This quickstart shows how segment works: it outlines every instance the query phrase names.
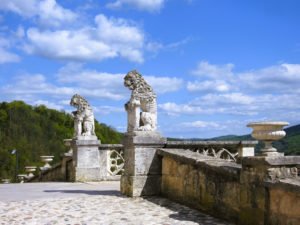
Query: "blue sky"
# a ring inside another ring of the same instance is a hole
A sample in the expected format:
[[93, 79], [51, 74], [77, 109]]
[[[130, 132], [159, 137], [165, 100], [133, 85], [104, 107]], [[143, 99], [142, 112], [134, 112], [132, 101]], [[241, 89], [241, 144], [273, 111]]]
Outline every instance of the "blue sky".
[[279, 120], [288, 121], [291, 125], [300, 124], [300, 28], [300, 1], [296, 0], [146, 0], [109, 0], [105, 1], [87, 0], [0, 0], [0, 101], [22, 100], [29, 104], [36, 105], [43, 104], [51, 108], [69, 111], [74, 110], [68, 105], [72, 94], [78, 93], [85, 97], [93, 107], [97, 120], [112, 126], [121, 132], [125, 131], [127, 120], [123, 104], [130, 98], [130, 93], [123, 85], [123, 77], [130, 70], [137, 69], [153, 87], [158, 96], [158, 116], [159, 130], [165, 137], [204, 138], [230, 134], [244, 134], [252, 132], [246, 126], [248, 122], [267, 120]]

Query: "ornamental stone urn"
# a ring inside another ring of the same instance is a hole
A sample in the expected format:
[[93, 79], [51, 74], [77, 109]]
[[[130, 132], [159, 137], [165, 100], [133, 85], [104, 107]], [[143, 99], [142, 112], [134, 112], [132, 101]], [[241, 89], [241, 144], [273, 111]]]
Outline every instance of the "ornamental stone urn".
[[42, 162], [43, 162], [46, 164], [42, 167], [39, 168], [42, 170], [46, 170], [51, 168], [51, 164], [50, 166], [49, 162], [53, 161], [54, 156], [40, 156]]
[[287, 122], [278, 122], [273, 121], [269, 122], [256, 122], [250, 123], [246, 126], [253, 128], [252, 137], [260, 141], [263, 141], [265, 145], [263, 149], [261, 149], [261, 154], [264, 156], [282, 156], [285, 154], [277, 152], [277, 149], [272, 146], [272, 142], [275, 141], [279, 140], [285, 137], [286, 133], [283, 129], [283, 127], [289, 125], [289, 123]]
[[28, 174], [27, 174], [26, 178], [29, 179], [33, 177], [34, 177], [33, 171], [34, 173], [36, 170], [36, 166], [26, 166], [25, 169]]
[[64, 139], [63, 141], [65, 146], [68, 147], [69, 147], [69, 151], [66, 153], [63, 154], [66, 156], [72, 156], [73, 155], [73, 151], [71, 143], [72, 143], [72, 139]]
[[10, 179], [2, 179], [2, 183], [5, 184], [9, 184], [10, 183]]
[[19, 173], [18, 178], [20, 181], [20, 183], [24, 183], [24, 181], [27, 175], [25, 174], [20, 174]]

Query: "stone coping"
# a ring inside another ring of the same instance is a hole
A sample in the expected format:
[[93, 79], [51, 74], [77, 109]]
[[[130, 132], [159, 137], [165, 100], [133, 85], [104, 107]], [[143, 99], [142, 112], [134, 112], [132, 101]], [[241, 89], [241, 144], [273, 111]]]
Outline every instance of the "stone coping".
[[275, 156], [271, 157], [263, 156], [255, 156], [253, 157], [243, 157], [241, 160], [242, 165], [250, 166], [267, 165], [275, 166], [290, 165], [300, 165], [300, 156]]
[[284, 179], [280, 179], [279, 182], [275, 182], [275, 183], [270, 181], [266, 182], [265, 181], [265, 186], [269, 188], [277, 188], [284, 189], [286, 191], [294, 192], [300, 194], [300, 178], [286, 178]]
[[93, 146], [98, 145], [98, 147], [101, 143], [100, 140], [81, 140], [73, 139], [72, 142], [72, 147], [73, 145], [82, 146]]
[[191, 146], [230, 146], [237, 146], [241, 145], [246, 146], [254, 146], [258, 144], [258, 141], [254, 140], [248, 140], [246, 141], [167, 141], [166, 145], [167, 149], [168, 147], [172, 147]]
[[117, 149], [122, 149], [125, 147], [121, 144], [100, 144], [99, 147], [100, 150], [104, 150]]
[[226, 177], [227, 179], [229, 175], [237, 179], [239, 179], [239, 175], [241, 170], [241, 165], [238, 164], [234, 162], [229, 162], [225, 160], [219, 159], [214, 158], [209, 156], [204, 156], [196, 152], [190, 151], [191, 150], [179, 149], [168, 149], [162, 148], [164, 149], [159, 149], [157, 150], [157, 154], [161, 156], [165, 156], [170, 157], [175, 160], [182, 163], [188, 164], [194, 166], [198, 168], [208, 168], [218, 173], [221, 173], [227, 176]]

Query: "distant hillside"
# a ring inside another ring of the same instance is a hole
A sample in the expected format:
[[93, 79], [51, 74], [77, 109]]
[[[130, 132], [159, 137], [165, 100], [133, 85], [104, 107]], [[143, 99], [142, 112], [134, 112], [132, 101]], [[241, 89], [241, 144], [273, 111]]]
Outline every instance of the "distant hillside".
[[[285, 129], [287, 136], [280, 141], [274, 142], [274, 146], [279, 150], [277, 151], [284, 152], [286, 156], [287, 155], [300, 155], [300, 124], [298, 125], [292, 126]], [[207, 139], [197, 139], [199, 138], [185, 139], [186, 140], [190, 140], [201, 141], [205, 140], [226, 141], [224, 140], [232, 141], [251, 140], [255, 140], [251, 137], [250, 133], [249, 135], [244, 135], [240, 136], [236, 135], [229, 135], [223, 136]], [[263, 147], [263, 143], [259, 143], [256, 148], [256, 152], [257, 151]], [[172, 140], [177, 141], [182, 140], [184, 139], [168, 138], [168, 140]]]
[[[284, 129], [286, 133], [286, 137], [279, 141], [275, 142], [274, 141], [274, 146], [279, 150], [277, 151], [283, 152], [287, 155], [300, 155], [300, 125], [295, 125]], [[213, 140], [223, 140], [227, 137], [226, 141], [227, 140], [253, 140], [253, 139], [250, 134], [249, 135], [237, 136], [233, 135], [221, 137], [213, 138]], [[257, 151], [258, 150], [263, 146], [261, 142], [257, 147]]]
[[[10, 178], [14, 177], [15, 165], [15, 155], [10, 154], [12, 149], [17, 149], [19, 153], [19, 164], [20, 172], [18, 173], [24, 172], [24, 166], [34, 165], [41, 166], [40, 157], [42, 155], [55, 155], [54, 161], [60, 161], [60, 155], [67, 150], [63, 143], [63, 139], [72, 138], [73, 134], [73, 119], [71, 115], [64, 112], [46, 108], [45, 106], [30, 106], [21, 101], [15, 101], [10, 103], [4, 102], [0, 104], [0, 178]], [[96, 134], [102, 143], [120, 143], [122, 134], [110, 127], [104, 124], [99, 124], [96, 120], [95, 125]]]

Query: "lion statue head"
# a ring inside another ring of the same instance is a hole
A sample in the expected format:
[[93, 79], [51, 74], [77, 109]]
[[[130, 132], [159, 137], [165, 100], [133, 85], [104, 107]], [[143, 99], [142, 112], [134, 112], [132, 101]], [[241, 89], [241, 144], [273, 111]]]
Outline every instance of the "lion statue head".
[[72, 96], [70, 103], [70, 105], [75, 107], [77, 108], [88, 107], [89, 105], [87, 101], [88, 100], [86, 100], [81, 96], [77, 94], [76, 94]]
[[134, 96], [143, 98], [143, 97], [147, 98], [152, 97], [150, 98], [155, 98], [156, 96], [152, 88], [145, 80], [140, 73], [135, 70], [131, 70], [133, 71], [128, 72], [126, 76], [124, 78], [124, 86], [132, 90], [132, 95]]

